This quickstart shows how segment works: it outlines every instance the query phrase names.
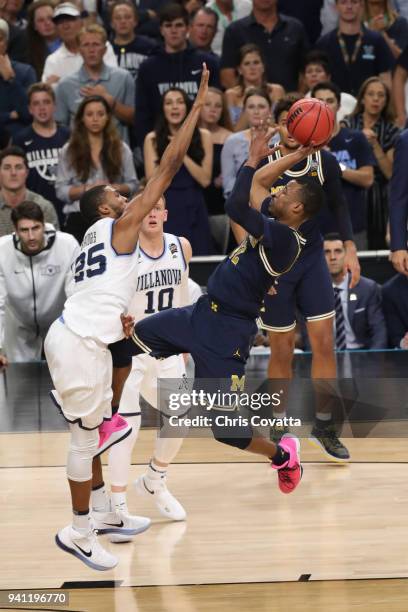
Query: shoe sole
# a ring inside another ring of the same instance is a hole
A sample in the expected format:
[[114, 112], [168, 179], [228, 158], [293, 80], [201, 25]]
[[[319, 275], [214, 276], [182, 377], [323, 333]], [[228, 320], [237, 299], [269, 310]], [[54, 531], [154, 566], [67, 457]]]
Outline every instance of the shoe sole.
[[[133, 536], [129, 536], [125, 534], [121, 533], [115, 533], [117, 532], [113, 533], [110, 533], [108, 538], [111, 543], [119, 544], [122, 543], [132, 542], [133, 540]], [[146, 531], [150, 528], [152, 522], [148, 522], [147, 526], [139, 528], [133, 535], [138, 535]]]
[[77, 558], [89, 567], [98, 571], [107, 571], [116, 567], [117, 563], [113, 566], [109, 567], [105, 567], [97, 564], [88, 559], [75, 550], [69, 547], [62, 542], [57, 534], [55, 538], [56, 545], [65, 552], [70, 554]]
[[309, 437], [308, 440], [310, 444], [321, 451], [333, 462], [342, 464], [347, 463], [350, 461], [350, 457], [346, 458], [342, 458], [336, 457], [332, 455], [327, 451], [323, 445], [318, 439], [313, 437]]
[[100, 528], [96, 526], [95, 527], [99, 535], [112, 534], [116, 534], [124, 536], [134, 536], [144, 532], [151, 526], [151, 521], [145, 526], [134, 529], [128, 528], [130, 529], [122, 528], [118, 527], [118, 528], [113, 527], [105, 528]]
[[97, 450], [96, 454], [93, 456], [94, 458], [99, 456], [105, 452], [110, 448], [116, 444], [127, 438], [132, 432], [132, 428], [129, 429], [129, 430], [124, 433], [121, 437], [116, 440], [113, 441], [105, 447]]

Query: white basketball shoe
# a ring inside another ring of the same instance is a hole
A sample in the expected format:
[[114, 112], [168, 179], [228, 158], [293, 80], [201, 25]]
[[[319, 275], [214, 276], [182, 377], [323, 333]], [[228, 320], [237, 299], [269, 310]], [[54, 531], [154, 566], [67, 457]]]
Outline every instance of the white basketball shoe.
[[161, 514], [167, 518], [174, 521], [182, 521], [186, 519], [186, 511], [178, 500], [171, 494], [166, 485], [165, 478], [157, 479], [151, 479], [145, 474], [134, 480], [134, 485], [137, 492], [140, 495], [152, 498]]
[[147, 530], [151, 524], [151, 520], [146, 517], [129, 515], [126, 509], [116, 509], [113, 511], [104, 512], [92, 511], [92, 516], [95, 528], [100, 535], [108, 533], [110, 542], [119, 543], [131, 541], [134, 536]]
[[85, 536], [80, 533], [70, 525], [59, 531], [55, 537], [56, 544], [64, 551], [76, 557], [93, 569], [100, 571], [108, 570], [113, 568], [118, 564], [118, 559], [103, 548], [97, 540], [95, 532], [91, 528]]

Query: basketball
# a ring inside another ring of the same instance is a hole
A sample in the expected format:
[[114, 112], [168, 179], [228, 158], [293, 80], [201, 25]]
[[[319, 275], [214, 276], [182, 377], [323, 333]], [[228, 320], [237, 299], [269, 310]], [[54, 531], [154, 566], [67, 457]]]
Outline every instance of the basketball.
[[329, 140], [333, 130], [335, 121], [334, 114], [326, 103], [314, 98], [303, 98], [292, 105], [288, 113], [287, 120], [287, 128], [290, 135], [298, 142], [303, 145], [313, 144], [319, 146], [323, 144]]

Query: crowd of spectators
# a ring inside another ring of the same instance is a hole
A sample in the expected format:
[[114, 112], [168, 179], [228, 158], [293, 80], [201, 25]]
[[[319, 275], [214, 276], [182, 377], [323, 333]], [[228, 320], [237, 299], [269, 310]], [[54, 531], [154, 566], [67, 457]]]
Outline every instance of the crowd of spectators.
[[[19, 220], [11, 213], [26, 202], [37, 203], [40, 213], [31, 211], [30, 223], [72, 235], [80, 243], [85, 230], [78, 206], [80, 196], [95, 184], [113, 183], [122, 194], [130, 198], [151, 175], [166, 146], [180, 126], [198, 89], [203, 61], [211, 73], [207, 101], [184, 163], [165, 195], [169, 214], [164, 230], [189, 238], [195, 255], [223, 254], [242, 237], [239, 226], [231, 228], [223, 206], [248, 151], [251, 128], [265, 121], [278, 124], [284, 120], [292, 102], [307, 95], [322, 99], [331, 107], [337, 119], [332, 137], [326, 146], [339, 163], [344, 194], [350, 210], [356, 245], [361, 250], [388, 249], [390, 237], [399, 244], [393, 263], [402, 276], [407, 272], [406, 239], [395, 238], [395, 224], [407, 224], [407, 214], [399, 214], [399, 222], [390, 218], [390, 192], [402, 195], [399, 186], [389, 186], [393, 176], [394, 155], [407, 120], [408, 42], [408, 0], [156, 0], [75, 0], [66, 3], [55, 0], [5, 0], [0, 6], [0, 237], [16, 232]], [[407, 348], [408, 317], [400, 340], [397, 332], [383, 335], [382, 344]], [[334, 219], [324, 232], [339, 230]], [[25, 241], [13, 241], [24, 254]], [[397, 284], [387, 287], [384, 296], [391, 295]], [[380, 304], [381, 294], [371, 287]]]

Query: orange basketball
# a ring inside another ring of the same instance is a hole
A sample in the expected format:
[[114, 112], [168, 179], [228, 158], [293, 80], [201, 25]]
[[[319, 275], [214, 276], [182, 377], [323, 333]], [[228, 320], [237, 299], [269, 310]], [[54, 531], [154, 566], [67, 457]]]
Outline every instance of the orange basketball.
[[304, 98], [294, 103], [289, 110], [287, 118], [287, 128], [290, 135], [299, 143], [305, 145], [313, 144], [319, 146], [323, 144], [329, 140], [333, 131], [335, 120], [333, 113], [326, 103], [314, 98]]

